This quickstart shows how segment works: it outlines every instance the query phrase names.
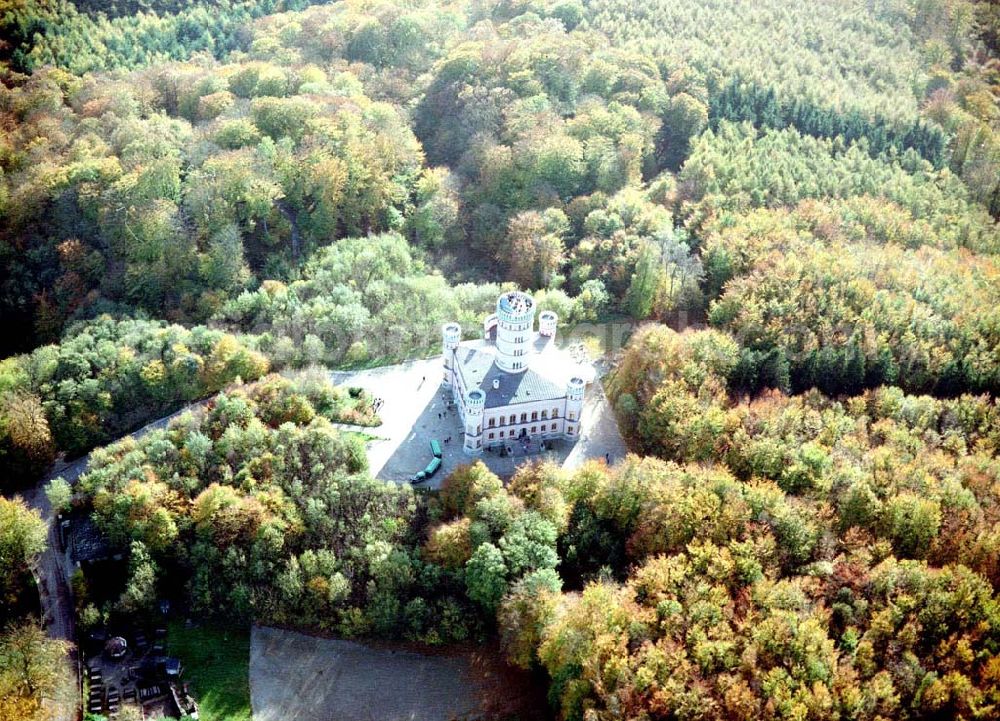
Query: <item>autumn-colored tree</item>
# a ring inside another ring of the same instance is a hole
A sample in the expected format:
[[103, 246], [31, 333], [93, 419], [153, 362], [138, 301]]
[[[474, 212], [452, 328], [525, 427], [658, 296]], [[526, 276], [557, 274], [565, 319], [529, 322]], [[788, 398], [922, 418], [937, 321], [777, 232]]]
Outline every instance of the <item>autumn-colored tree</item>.
[[464, 567], [472, 553], [472, 542], [470, 536], [471, 519], [466, 517], [433, 528], [429, 533], [429, 537], [424, 547], [424, 551], [429, 561], [449, 569], [458, 569]]
[[498, 477], [490, 471], [484, 463], [478, 461], [471, 464], [458, 467], [448, 475], [442, 483], [441, 492], [441, 502], [447, 514], [470, 514], [479, 500], [502, 493], [503, 489], [502, 483]]
[[510, 279], [521, 287], [529, 289], [542, 289], [552, 286], [556, 274], [564, 261], [564, 248], [562, 237], [568, 226], [568, 221], [562, 212], [550, 209], [543, 212], [529, 211], [520, 214], [511, 220], [508, 232], [509, 251]]
[[28, 572], [31, 565], [46, 547], [47, 529], [38, 512], [29, 508], [18, 496], [11, 500], [0, 496], [0, 609], [8, 609], [16, 606], [25, 583], [31, 583]]
[[49, 713], [54, 710], [67, 710], [73, 708], [75, 691], [67, 655], [69, 643], [49, 639], [43, 628], [33, 621], [26, 621], [7, 626], [0, 634], [0, 718], [4, 721], [41, 721], [50, 717]]
[[56, 450], [43, 404], [37, 396], [31, 393], [15, 391], [0, 395], [0, 456], [4, 457], [4, 461], [7, 471], [4, 485], [15, 487], [36, 477], [47, 468], [54, 458]]

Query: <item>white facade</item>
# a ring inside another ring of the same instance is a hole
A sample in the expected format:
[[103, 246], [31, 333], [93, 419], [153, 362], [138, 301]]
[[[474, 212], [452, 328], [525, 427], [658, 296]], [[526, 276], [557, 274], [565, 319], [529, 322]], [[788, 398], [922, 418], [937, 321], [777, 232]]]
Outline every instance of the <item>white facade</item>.
[[542, 312], [539, 316], [539, 334], [546, 337], [554, 338], [556, 333], [558, 317], [555, 312], [547, 310]]
[[535, 308], [533, 299], [529, 295], [519, 292], [512, 292], [501, 295], [497, 302], [496, 359], [497, 366], [507, 372], [520, 373], [527, 370], [533, 332]]
[[454, 358], [454, 352], [459, 346], [461, 339], [461, 328], [458, 323], [453, 322], [444, 324], [442, 329], [443, 341], [444, 375], [442, 384], [451, 384], [452, 370], [451, 364]]
[[460, 342], [461, 328], [454, 322], [442, 326], [443, 382], [451, 390], [462, 420], [464, 433], [463, 450], [470, 455], [480, 455], [484, 448], [515, 442], [565, 439], [572, 442], [579, 436], [586, 384], [572, 359], [555, 347], [557, 316], [549, 310], [540, 314], [538, 332], [534, 328], [535, 304], [530, 295], [518, 292], [504, 293], [498, 300], [496, 314], [488, 317], [484, 323], [482, 340]]
[[484, 392], [478, 388], [474, 388], [466, 393], [462, 406], [463, 410], [461, 415], [464, 423], [464, 440], [463, 449], [470, 454], [475, 454], [477, 450], [482, 448], [483, 411], [485, 398]]

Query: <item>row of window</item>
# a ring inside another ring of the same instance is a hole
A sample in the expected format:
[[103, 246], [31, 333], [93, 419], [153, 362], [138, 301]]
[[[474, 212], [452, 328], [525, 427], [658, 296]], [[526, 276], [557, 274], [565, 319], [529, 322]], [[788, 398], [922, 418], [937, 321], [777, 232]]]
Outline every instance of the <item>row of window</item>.
[[[503, 426], [508, 423], [511, 425], [518, 423], [517, 414], [510, 414], [509, 419], [502, 416], [488, 418], [488, 427], [495, 427], [497, 419], [499, 418], [499, 425]], [[520, 424], [529, 422], [528, 413], [521, 413], [520, 418]], [[530, 414], [530, 421], [534, 422], [539, 420], [539, 412], [535, 411]], [[559, 417], [558, 408], [553, 408], [550, 416], [554, 419]], [[549, 418], [548, 411], [543, 410], [541, 413], [541, 420], [546, 420]], [[573, 420], [572, 414], [568, 417]]]
[[[530, 430], [530, 434], [535, 434], [539, 432], [539, 428], [542, 433], [545, 433], [548, 429], [547, 423], [540, 426], [532, 426]], [[574, 434], [574, 426], [566, 426], [566, 433], [570, 435]], [[499, 430], [499, 439], [505, 439], [505, 430]], [[516, 437], [516, 430], [511, 430], [507, 437], [512, 438]], [[495, 440], [495, 434], [491, 431], [488, 435], [488, 440]], [[557, 424], [552, 424], [551, 430], [554, 431], [558, 430]]]
[[[502, 426], [507, 424], [514, 425], [518, 423], [517, 414], [511, 414], [508, 419], [503, 416], [491, 417], [487, 418], [488, 427], [495, 427], [497, 424], [497, 419], [499, 419], [499, 425]], [[528, 413], [521, 413], [519, 422], [523, 424], [529, 422]], [[530, 414], [530, 422], [539, 421], [539, 412], [535, 411]], [[548, 420], [550, 412], [543, 410], [540, 414], [540, 420]], [[551, 418], [556, 420], [559, 416], [558, 408], [553, 408], [551, 412]], [[567, 419], [571, 421], [575, 420], [575, 413], [570, 411], [567, 415]]]

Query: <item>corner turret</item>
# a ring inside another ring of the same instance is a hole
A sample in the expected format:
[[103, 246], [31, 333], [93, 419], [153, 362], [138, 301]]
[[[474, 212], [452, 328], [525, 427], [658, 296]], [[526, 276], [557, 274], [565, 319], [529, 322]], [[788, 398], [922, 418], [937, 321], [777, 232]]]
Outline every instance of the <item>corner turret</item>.
[[485, 393], [481, 389], [475, 388], [466, 393], [464, 405], [464, 440], [463, 449], [466, 454], [478, 456], [482, 454], [482, 434], [483, 412], [485, 404]]
[[452, 383], [454, 354], [459, 346], [461, 339], [461, 328], [459, 324], [455, 322], [449, 322], [442, 325], [442, 340], [443, 372], [442, 385], [450, 387]]

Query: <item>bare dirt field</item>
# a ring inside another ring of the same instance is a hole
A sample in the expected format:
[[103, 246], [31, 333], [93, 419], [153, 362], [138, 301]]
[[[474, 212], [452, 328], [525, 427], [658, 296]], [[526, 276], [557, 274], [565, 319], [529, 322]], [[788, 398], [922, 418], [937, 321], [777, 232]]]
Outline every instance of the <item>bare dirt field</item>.
[[444, 721], [517, 717], [526, 721], [543, 721], [548, 718], [543, 692], [524, 675], [495, 662], [495, 651], [453, 651], [427, 655], [395, 645], [372, 646], [343, 640], [318, 638], [280, 629], [257, 627], [252, 630], [250, 653], [250, 687], [254, 721]]

